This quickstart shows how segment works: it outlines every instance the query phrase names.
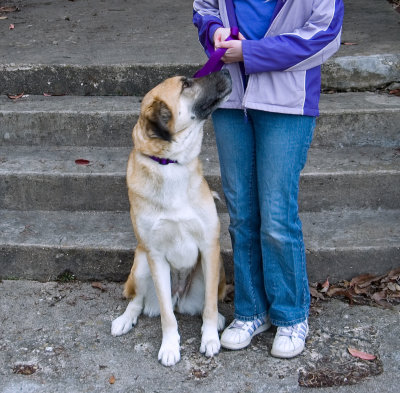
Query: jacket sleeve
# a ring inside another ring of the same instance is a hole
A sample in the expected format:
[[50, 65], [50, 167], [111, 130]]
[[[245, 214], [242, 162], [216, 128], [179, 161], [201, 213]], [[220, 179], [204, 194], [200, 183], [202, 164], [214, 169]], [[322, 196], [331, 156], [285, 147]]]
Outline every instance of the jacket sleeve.
[[198, 30], [199, 40], [205, 50], [208, 57], [214, 51], [213, 38], [214, 34], [217, 28], [224, 26], [221, 20], [218, 5], [218, 0], [195, 0], [193, 3], [193, 22]]
[[258, 40], [252, 40], [242, 41], [243, 54], [246, 74], [261, 72], [276, 71], [302, 71], [310, 69], [320, 65], [324, 62], [338, 50], [340, 46], [341, 29], [344, 11], [343, 0], [314, 0], [313, 5], [313, 11], [311, 16], [304, 26], [290, 33], [286, 33], [275, 36], [271, 36]]

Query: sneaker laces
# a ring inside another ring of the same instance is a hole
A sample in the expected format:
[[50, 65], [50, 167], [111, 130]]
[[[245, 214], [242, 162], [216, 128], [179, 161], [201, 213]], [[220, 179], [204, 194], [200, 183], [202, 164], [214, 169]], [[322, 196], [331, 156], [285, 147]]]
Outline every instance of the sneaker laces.
[[252, 321], [248, 322], [246, 322], [235, 319], [234, 323], [228, 328], [231, 329], [240, 329], [244, 330], [252, 325]]
[[252, 321], [243, 321], [236, 319], [234, 321], [230, 327], [228, 328], [231, 329], [236, 329], [245, 330], [247, 331], [251, 334], [260, 326], [266, 323], [266, 319], [264, 319], [259, 318]]
[[292, 338], [293, 337], [299, 337], [304, 340], [307, 333], [307, 323], [305, 322], [301, 322], [301, 323], [294, 325], [290, 326], [278, 327], [277, 334], [280, 336], [284, 336]]
[[283, 336], [292, 337], [293, 333], [293, 332], [295, 328], [294, 326], [291, 326], [287, 327], [278, 327], [277, 335]]

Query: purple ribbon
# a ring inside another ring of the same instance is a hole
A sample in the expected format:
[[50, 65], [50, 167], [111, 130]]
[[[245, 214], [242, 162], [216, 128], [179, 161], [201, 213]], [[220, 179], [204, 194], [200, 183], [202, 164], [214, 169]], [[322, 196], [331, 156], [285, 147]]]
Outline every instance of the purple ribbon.
[[[202, 68], [195, 73], [194, 78], [197, 78], [208, 75], [214, 72], [221, 70], [224, 64], [224, 63], [221, 59], [227, 50], [226, 48], [219, 48], [216, 50], [212, 47], [208, 49], [211, 54], [210, 58]], [[224, 41], [234, 40], [238, 40], [239, 30], [234, 7], [233, 0], [225, 0], [226, 8], [229, 24], [231, 27], [231, 33], [229, 37]]]
[[[217, 71], [221, 70], [224, 64], [224, 63], [221, 59], [224, 55], [228, 48], [219, 48], [213, 51], [209, 59], [203, 67], [195, 73], [194, 78], [199, 78], [210, 74]], [[238, 27], [231, 27], [231, 33], [225, 41], [236, 40], [240, 39], [238, 38], [239, 31]]]

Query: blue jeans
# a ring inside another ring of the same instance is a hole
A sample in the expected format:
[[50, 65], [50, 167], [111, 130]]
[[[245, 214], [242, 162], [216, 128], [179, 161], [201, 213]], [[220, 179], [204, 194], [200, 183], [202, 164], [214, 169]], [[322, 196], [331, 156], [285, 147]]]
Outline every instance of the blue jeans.
[[243, 110], [229, 109], [219, 109], [212, 114], [219, 156], [223, 188], [230, 217], [229, 231], [232, 239], [235, 281], [235, 318], [246, 321], [269, 315], [271, 322], [277, 326], [289, 326], [304, 321], [308, 316], [310, 299], [301, 222], [298, 215], [298, 193], [300, 173], [305, 164], [315, 125], [315, 117], [266, 112], [257, 110], [247, 110], [247, 122]]

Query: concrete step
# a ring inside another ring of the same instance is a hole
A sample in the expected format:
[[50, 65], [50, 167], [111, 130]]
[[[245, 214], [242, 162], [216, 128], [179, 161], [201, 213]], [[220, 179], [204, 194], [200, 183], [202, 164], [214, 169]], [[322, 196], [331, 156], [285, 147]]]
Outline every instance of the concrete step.
[[[98, 7], [98, 0], [88, 0], [84, 2], [65, 2], [61, 8], [56, 1], [31, 0], [27, 5], [20, 2], [20, 13], [8, 13], [8, 19], [3, 25], [0, 53], [7, 53], [0, 62], [0, 94], [17, 93], [41, 94], [45, 92], [76, 95], [142, 95], [161, 80], [173, 75], [192, 75], [207, 60], [198, 41], [196, 28], [192, 24], [192, 3], [185, 0], [161, 0], [151, 6], [144, 2], [129, 2], [122, 0], [113, 0], [112, 7]], [[388, 4], [381, 4], [373, 0], [346, 0], [346, 9], [343, 28], [342, 42], [353, 45], [343, 45], [337, 53], [322, 66], [322, 88], [327, 89], [351, 90], [379, 88], [400, 80], [400, 44], [398, 39], [400, 32], [397, 15]], [[7, 28], [12, 22], [16, 29]]]
[[[23, 145], [106, 146], [131, 146], [131, 131], [138, 118], [141, 97], [77, 97], [69, 96], [57, 97], [31, 96], [13, 101], [4, 96], [0, 100], [0, 141], [3, 146]], [[320, 106], [321, 114], [318, 120], [313, 146], [348, 146], [355, 145], [399, 146], [400, 98], [390, 95], [366, 92], [356, 93], [322, 94]], [[204, 146], [215, 145], [212, 124], [208, 121], [205, 128]]]
[[[0, 286], [1, 344], [0, 361], [1, 393], [109, 393], [168, 393], [178, 391], [186, 393], [235, 393], [240, 392], [263, 393], [292, 392], [332, 393], [394, 393], [398, 392], [400, 332], [398, 304], [391, 309], [364, 305], [350, 306], [347, 302], [337, 299], [321, 302], [311, 309], [309, 320], [309, 335], [304, 353], [287, 362], [269, 355], [276, 329], [257, 335], [246, 349], [238, 351], [222, 350], [210, 360], [200, 353], [202, 317], [176, 313], [181, 345], [181, 361], [172, 368], [163, 367], [156, 361], [162, 337], [160, 317], [140, 316], [138, 323], [128, 334], [116, 338], [110, 334], [111, 322], [125, 310], [128, 301], [121, 299], [122, 287], [120, 283], [102, 283], [104, 291], [82, 282], [66, 283], [4, 280]], [[348, 348], [357, 348], [377, 356], [375, 361], [360, 360], [349, 355]], [[226, 317], [227, 325], [233, 319], [234, 309], [233, 303], [219, 302], [219, 311]], [[31, 375], [22, 375], [21, 370], [37, 371]], [[317, 387], [321, 380], [325, 387]]]
[[[61, 147], [15, 146], [11, 147], [0, 147], [0, 209], [23, 210], [87, 210], [128, 211], [127, 191], [125, 182], [126, 166], [130, 148], [92, 147]], [[328, 148], [310, 148], [307, 164], [301, 176], [299, 201], [302, 211], [319, 211], [342, 207], [359, 208], [378, 208], [395, 209], [400, 208], [400, 152], [393, 148], [362, 146], [364, 147]], [[204, 172], [211, 188], [222, 195], [218, 159], [216, 148], [210, 146], [201, 156]], [[90, 165], [77, 165], [74, 161], [78, 159], [90, 160]], [[225, 211], [224, 205], [218, 202], [218, 211]]]
[[[88, 212], [44, 211], [22, 211], [0, 210], [0, 269], [2, 278], [23, 278], [39, 280], [52, 280], [67, 270], [82, 280], [124, 280], [129, 272], [136, 243], [135, 242], [128, 212]], [[310, 282], [325, 280], [328, 275], [332, 281], [349, 278], [364, 272], [375, 274], [383, 273], [400, 264], [400, 210], [347, 210], [301, 214], [303, 224], [307, 253]], [[221, 248], [229, 279], [232, 279], [232, 253], [228, 230], [228, 214], [220, 214], [221, 224]]]

